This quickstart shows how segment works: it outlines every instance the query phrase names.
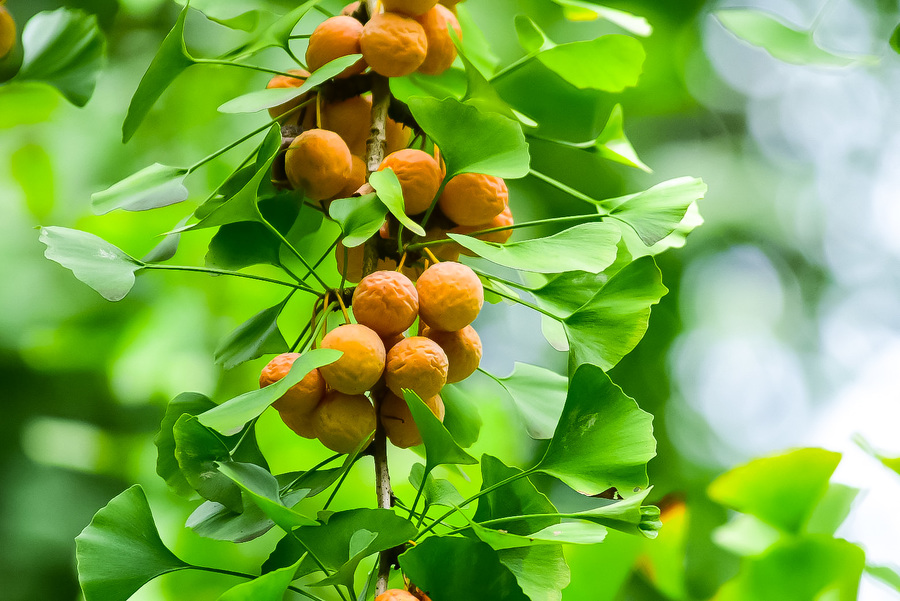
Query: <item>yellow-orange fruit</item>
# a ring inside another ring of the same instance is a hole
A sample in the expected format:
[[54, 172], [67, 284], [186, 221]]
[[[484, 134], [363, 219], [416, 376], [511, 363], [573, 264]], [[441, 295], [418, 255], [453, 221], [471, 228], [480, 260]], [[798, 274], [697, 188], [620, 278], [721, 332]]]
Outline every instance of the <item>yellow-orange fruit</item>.
[[488, 175], [467, 173], [455, 176], [448, 181], [439, 200], [439, 205], [442, 211], [446, 216], [459, 225], [466, 226], [472, 226], [486, 223], [502, 212], [508, 203], [508, 189], [503, 179]]
[[296, 189], [302, 189], [307, 198], [314, 201], [325, 200], [333, 197], [346, 186], [352, 174], [352, 156], [346, 144], [337, 133], [321, 129], [310, 129], [295, 138], [287, 150], [285, 157], [285, 169], [290, 184]]
[[376, 597], [375, 601], [420, 601], [417, 598], [407, 591], [400, 589], [390, 589]]
[[438, 75], [450, 68], [457, 56], [457, 51], [449, 32], [448, 25], [452, 25], [457, 35], [461, 39], [462, 33], [456, 16], [444, 6], [438, 5], [416, 19], [425, 29], [427, 41], [427, 53], [425, 61], [419, 66], [418, 71], [425, 74]]
[[367, 140], [370, 134], [371, 126], [372, 101], [371, 96], [356, 96], [339, 102], [329, 103], [322, 108], [321, 123], [322, 128], [337, 133], [346, 143], [352, 154], [365, 157]]
[[[312, 427], [312, 413], [325, 394], [325, 382], [317, 368], [304, 375], [303, 379], [292, 387], [281, 397], [273, 403], [273, 407], [278, 411], [283, 421], [296, 433], [307, 438], [315, 438], [315, 433]], [[284, 378], [288, 373], [295, 360], [302, 355], [296, 353], [284, 353], [272, 359], [261, 371], [259, 382], [261, 388], [266, 387]]]
[[[384, 426], [386, 434], [393, 444], [399, 448], [407, 448], [421, 444], [422, 440], [420, 432], [413, 418], [410, 410], [405, 400], [392, 393], [388, 393], [382, 401], [380, 408], [380, 414], [381, 422]], [[439, 420], [443, 421], [445, 413], [445, 407], [439, 395], [425, 400], [426, 405]]]
[[405, 148], [409, 145], [410, 140], [412, 133], [411, 129], [397, 122], [388, 117], [386, 125], [386, 155]]
[[363, 57], [366, 62], [375, 72], [387, 77], [401, 77], [414, 72], [425, 60], [427, 53], [427, 39], [423, 27], [413, 19], [397, 13], [388, 12], [376, 15], [364, 26], [360, 41]]
[[349, 198], [361, 187], [365, 184], [367, 172], [365, 163], [363, 159], [356, 155], [352, 155], [351, 159], [352, 165], [351, 174], [342, 190], [334, 198]]
[[394, 335], [406, 331], [414, 322], [418, 313], [418, 295], [415, 287], [408, 277], [396, 271], [377, 271], [363, 278], [355, 289], [352, 300], [353, 313], [358, 323], [365, 325], [383, 337]]
[[418, 278], [417, 289], [419, 296], [419, 314], [424, 323], [434, 329], [446, 331], [456, 331], [462, 329], [474, 321], [481, 309], [484, 299], [483, 286], [475, 273], [467, 266], [453, 262], [442, 262], [430, 267]]
[[374, 432], [376, 425], [376, 416], [374, 408], [366, 396], [361, 394], [349, 394], [333, 391], [327, 394], [319, 404], [314, 415], [314, 427], [320, 441], [330, 450], [340, 453], [350, 453]]
[[[316, 28], [310, 37], [306, 55], [307, 64], [310, 70], [314, 72], [324, 65], [340, 57], [361, 53], [360, 42], [363, 26], [359, 21], [349, 16], [340, 15], [327, 19]], [[367, 67], [363, 58], [340, 73], [337, 77], [348, 77], [362, 72]]]
[[384, 10], [388, 12], [400, 13], [409, 16], [415, 17], [425, 14], [437, 4], [437, 0], [383, 0]]
[[[300, 69], [291, 69], [286, 72], [298, 76], [296, 77], [290, 77], [283, 75], [278, 75], [272, 78], [267, 85], [267, 89], [279, 89], [298, 88], [302, 86], [309, 74], [306, 70]], [[268, 109], [270, 116], [274, 119], [303, 103], [311, 97], [311, 93], [308, 92], [296, 98], [280, 105]]]
[[414, 390], [423, 400], [438, 395], [442, 387], [446, 384], [449, 365], [447, 356], [437, 343], [421, 335], [407, 338], [395, 345], [387, 355], [385, 370], [385, 384], [395, 394], [401, 397], [403, 388]]
[[448, 332], [426, 328], [423, 332], [423, 336], [435, 341], [444, 351], [448, 358], [449, 363], [448, 378], [448, 383], [455, 383], [464, 380], [474, 373], [480, 364], [483, 351], [482, 344], [479, 336], [473, 326], [469, 325], [459, 331]]
[[343, 351], [343, 355], [334, 363], [321, 367], [320, 371], [326, 382], [331, 388], [349, 395], [360, 394], [368, 390], [380, 379], [385, 367], [385, 352], [383, 343], [378, 335], [368, 327], [358, 324], [344, 324], [327, 333], [321, 343], [321, 347]]
[[360, 5], [360, 1], [355, 1], [345, 6], [341, 11], [341, 15], [348, 16], [352, 15], [358, 9]]
[[397, 344], [407, 337], [402, 333], [391, 335], [392, 336], [382, 337], [382, 338], [386, 351], [386, 353]]
[[5, 7], [0, 6], [0, 59], [9, 54], [16, 45], [17, 35], [17, 29], [14, 19]]
[[[460, 255], [462, 248], [457, 242], [450, 241], [447, 243], [438, 245], [430, 246], [429, 249], [440, 261], [457, 261]], [[440, 228], [431, 228], [426, 231], [426, 235], [423, 239], [423, 242], [430, 242], [438, 240], [448, 240], [447, 230]], [[450, 231], [456, 232], [456, 229]]]
[[383, 160], [378, 170], [392, 169], [397, 176], [402, 189], [406, 214], [415, 215], [423, 212], [429, 208], [439, 189], [442, 180], [440, 167], [433, 157], [423, 151], [414, 149], [404, 149], [390, 154]]
[[[503, 211], [493, 219], [490, 222], [476, 226], [459, 226], [449, 231], [470, 236], [473, 232], [514, 225], [514, 220], [510, 207], [507, 205]], [[482, 241], [504, 244], [509, 240], [513, 232], [511, 229], [483, 234], [474, 236]], [[468, 256], [474, 256], [476, 254], [457, 244], [448, 245], [458, 247], [459, 252]]]

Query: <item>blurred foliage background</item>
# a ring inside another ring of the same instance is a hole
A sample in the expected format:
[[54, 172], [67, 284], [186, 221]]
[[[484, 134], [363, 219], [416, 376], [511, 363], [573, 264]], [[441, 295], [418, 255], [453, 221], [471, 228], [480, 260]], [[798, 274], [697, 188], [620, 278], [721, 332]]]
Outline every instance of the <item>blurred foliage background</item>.
[[[682, 174], [703, 177], [710, 189], [700, 208], [706, 221], [684, 247], [658, 257], [670, 294], [654, 309], [648, 335], [611, 375], [654, 419], [660, 454], [651, 464], [652, 500], [662, 500], [670, 521], [653, 543], [613, 533], [603, 545], [566, 549], [574, 575], [564, 600], [707, 599], [738, 572], [739, 558], [714, 542], [713, 531], [729, 519], [725, 510], [710, 501], [705, 490], [715, 475], [755, 457], [795, 446], [822, 446], [845, 454], [835, 480], [863, 489], [839, 535], [864, 546], [872, 563], [900, 563], [899, 480], [851, 442], [856, 433], [896, 457], [900, 399], [895, 375], [900, 356], [899, 270], [900, 190], [900, 58], [886, 44], [900, 13], [893, 0], [755, 0], [740, 3], [768, 9], [801, 26], [817, 22], [817, 40], [828, 49], [883, 57], [876, 65], [837, 69], [787, 65], [734, 38], [708, 13], [737, 2], [610, 0], [606, 4], [647, 17], [655, 31], [644, 42], [648, 57], [640, 87], [597, 102], [592, 119], [560, 95], [533, 109], [574, 112], [569, 135], [575, 142], [596, 137], [614, 103], [623, 103], [628, 136], [653, 173], [646, 174], [546, 143], [534, 142], [531, 152], [543, 171], [599, 198], [629, 193]], [[127, 299], [111, 305], [44, 256], [34, 226], [54, 224], [91, 231], [141, 257], [183, 216], [183, 207], [91, 217], [89, 195], [151, 163], [189, 164], [261, 123], [261, 116], [220, 116], [215, 108], [234, 95], [265, 86], [267, 76], [217, 67], [194, 67], [168, 90], [130, 144], [122, 146], [120, 130], [129, 98], [181, 7], [168, 0], [9, 0], [7, 6], [21, 27], [36, 12], [65, 5], [96, 14], [109, 40], [109, 61], [90, 104], [79, 110], [42, 85], [0, 86], [0, 400], [0, 597], [9, 601], [78, 598], [73, 539], [107, 500], [135, 481], [146, 488], [164, 540], [180, 555], [254, 572], [275, 533], [240, 547], [199, 538], [182, 525], [196, 504], [176, 498], [155, 475], [154, 435], [168, 400], [189, 389], [224, 400], [254, 386], [263, 359], [224, 373], [211, 359], [217, 342], [247, 317], [279, 300], [263, 285], [189, 274], [145, 274]], [[506, 375], [518, 360], [564, 369], [564, 359], [542, 340], [538, 316], [518, 306], [487, 306], [477, 324], [485, 343], [485, 368]], [[465, 5], [505, 65], [519, 57], [512, 16], [526, 11], [558, 42], [618, 30], [601, 20], [561, 28], [561, 9], [546, 0], [470, 0]], [[534, 454], [525, 436], [507, 436], [518, 424], [502, 392], [485, 377], [465, 384], [484, 425], [474, 449], [522, 465]], [[326, 456], [318, 444], [295, 437], [268, 413], [260, 423], [260, 441], [274, 470], [298, 469]], [[216, 575], [185, 573], [164, 577], [143, 588], [137, 599], [213, 599], [233, 583]], [[571, 213], [574, 201], [549, 187], [510, 183], [512, 204], [520, 220]], [[194, 14], [188, 22], [189, 38], [201, 54], [228, 47], [238, 36]], [[374, 502], [371, 471], [364, 460], [336, 499], [336, 509]], [[190, 179], [191, 202], [201, 201], [239, 160], [230, 152]], [[209, 234], [184, 236], [179, 254], [181, 264], [202, 264]], [[398, 494], [413, 490], [402, 481], [417, 456], [394, 452], [391, 461]], [[866, 575], [860, 599], [898, 599], [897, 593]], [[540, 87], [546, 74], [537, 67], [520, 70], [513, 84]], [[266, 65], [283, 69], [284, 56], [273, 50]], [[571, 180], [571, 164], [589, 166], [581, 180]], [[577, 508], [577, 499], [562, 499], [556, 504]], [[293, 3], [270, 2], [279, 12]]]

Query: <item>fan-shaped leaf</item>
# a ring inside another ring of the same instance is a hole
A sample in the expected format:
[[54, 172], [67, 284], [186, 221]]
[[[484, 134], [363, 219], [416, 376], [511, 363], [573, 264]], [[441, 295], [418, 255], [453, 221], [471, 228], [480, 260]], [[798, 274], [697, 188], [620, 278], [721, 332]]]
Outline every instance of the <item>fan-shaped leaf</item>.
[[143, 211], [168, 206], [188, 199], [189, 193], [183, 182], [189, 172], [188, 169], [163, 165], [156, 163], [134, 174], [103, 191], [92, 194], [92, 209], [95, 214], [102, 215], [117, 209], [132, 211]]

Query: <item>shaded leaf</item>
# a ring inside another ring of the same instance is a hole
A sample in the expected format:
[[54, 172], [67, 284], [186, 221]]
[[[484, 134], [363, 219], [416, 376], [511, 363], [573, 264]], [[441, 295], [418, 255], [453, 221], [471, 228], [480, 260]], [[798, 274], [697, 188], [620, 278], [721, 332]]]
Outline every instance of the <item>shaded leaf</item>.
[[531, 18], [526, 15], [521, 14], [516, 16], [515, 21], [515, 26], [518, 39], [520, 45], [529, 55], [538, 53], [543, 50], [547, 50], [556, 46], [556, 44], [550, 40], [544, 32]]
[[890, 38], [890, 45], [896, 52], [900, 53], [900, 24], [894, 30]]
[[570, 582], [570, 572], [560, 545], [545, 545], [523, 548], [508, 549], [497, 552], [500, 560], [513, 574], [522, 590], [531, 601], [560, 601], [562, 597], [562, 591]]
[[653, 436], [652, 415], [642, 411], [634, 400], [624, 394], [598, 366], [587, 364], [577, 368], [572, 378], [565, 406], [556, 430], [544, 456], [537, 466], [538, 470], [556, 477], [583, 494], [594, 495], [615, 487], [624, 496], [629, 496], [648, 486], [646, 463], [656, 455], [656, 442]]
[[269, 531], [275, 524], [256, 504], [244, 498], [243, 512], [233, 512], [223, 505], [212, 501], [206, 501], [197, 508], [188, 518], [185, 525], [191, 529], [200, 536], [217, 540], [223, 540], [240, 543], [256, 539]]
[[376, 191], [377, 197], [402, 225], [419, 236], [425, 236], [425, 231], [422, 226], [411, 219], [405, 212], [405, 204], [400, 183], [392, 168], [388, 168], [370, 174], [369, 183]]
[[176, 443], [174, 435], [174, 427], [179, 418], [184, 414], [196, 416], [211, 408], [215, 407], [215, 403], [204, 395], [199, 393], [186, 392], [179, 395], [168, 403], [165, 414], [161, 422], [159, 430], [154, 438], [154, 443], [157, 448], [157, 457], [156, 472], [175, 493], [187, 498], [193, 497], [195, 493], [193, 488], [182, 473], [175, 455]]
[[504, 378], [493, 377], [510, 395], [524, 422], [529, 435], [536, 439], [548, 439], [552, 438], [564, 406], [568, 387], [568, 378], [541, 367], [516, 362], [512, 373]]
[[55, 87], [65, 98], [78, 107], [86, 105], [94, 91], [97, 79], [106, 59], [106, 40], [98, 25], [96, 16], [72, 9], [62, 8], [53, 11], [41, 12], [32, 17], [25, 25], [22, 36], [24, 52], [23, 62], [15, 81], [39, 81]]
[[92, 195], [92, 209], [94, 214], [102, 215], [117, 209], [132, 211], [143, 211], [168, 206], [188, 199], [189, 193], [183, 182], [189, 172], [188, 169], [163, 165], [156, 163], [105, 189]]
[[126, 601], [146, 583], [163, 574], [188, 568], [190, 566], [179, 559], [165, 546], [160, 538], [144, 491], [139, 485], [135, 485], [120, 494], [94, 515], [92, 521], [75, 540], [79, 581], [86, 601]]
[[250, 463], [231, 462], [226, 460], [218, 463], [218, 471], [234, 483], [273, 521], [281, 528], [287, 532], [298, 526], [317, 525], [317, 522], [285, 506], [280, 495], [278, 482], [271, 473], [257, 465]]
[[[163, 240], [156, 246], [145, 256], [140, 260], [145, 263], [157, 263], [166, 261], [174, 257], [177, 251], [180, 241], [181, 235], [177, 233], [172, 234], [167, 234], [163, 236]], [[188, 216], [179, 221], [176, 228], [184, 226], [191, 217]]]
[[386, 205], [378, 199], [375, 194], [368, 194], [361, 196], [335, 200], [329, 206], [329, 214], [339, 225], [343, 234], [342, 243], [346, 248], [352, 248], [360, 245], [377, 233], [384, 222], [387, 211]]
[[219, 601], [282, 601], [287, 590], [293, 580], [297, 565], [293, 565], [267, 573], [250, 581], [238, 585], [227, 591], [219, 597]]
[[[271, 231], [260, 222], [252, 221], [245, 221], [221, 226], [210, 242], [208, 251], [205, 257], [206, 266], [229, 270], [239, 270], [249, 266], [260, 264], [281, 265], [279, 254], [282, 243]], [[259, 201], [260, 214], [283, 235], [287, 235], [301, 213], [295, 201], [286, 194], [279, 194], [273, 198], [269, 198]]]
[[309, 0], [290, 12], [279, 18], [252, 39], [228, 54], [225, 58], [245, 58], [267, 48], [274, 47], [288, 48], [290, 36], [298, 23], [320, 0]]
[[258, 313], [233, 331], [221, 342], [215, 352], [215, 361], [226, 369], [231, 369], [242, 363], [255, 359], [267, 354], [279, 354], [291, 350], [278, 327], [277, 321], [290, 297], [282, 302]]
[[610, 265], [615, 259], [617, 250], [616, 246], [621, 236], [617, 226], [606, 223], [585, 223], [570, 228], [551, 236], [502, 244], [484, 241], [468, 236], [450, 233], [448, 236], [469, 250], [494, 263], [517, 270], [542, 273], [559, 273], [569, 271], [587, 271], [593, 273], [598, 273]]
[[[532, 517], [528, 519], [503, 520], [502, 529], [513, 534], [526, 535], [541, 529], [559, 524], [561, 519], [557, 516], [557, 510], [544, 493], [539, 492], [528, 477], [522, 477], [479, 497], [476, 511], [473, 518], [475, 522], [485, 522], [496, 519], [539, 514], [549, 514], [541, 517]], [[523, 470], [505, 465], [495, 457], [485, 454], [482, 458], [482, 491], [501, 482], [521, 474]]]
[[705, 196], [708, 187], [700, 178], [681, 177], [658, 184], [640, 193], [603, 201], [601, 205], [609, 210], [610, 216], [625, 222], [638, 234], [645, 245], [652, 246], [676, 230], [684, 218], [689, 207]]
[[[422, 491], [427, 505], [432, 506], [432, 505], [449, 507], [459, 506], [463, 504], [465, 500], [455, 487], [450, 481], [443, 479], [436, 479], [432, 474], [428, 474]], [[425, 466], [419, 463], [415, 463], [412, 468], [409, 475], [408, 480], [414, 488], [418, 489], [425, 475]]]
[[78, 230], [53, 226], [41, 228], [40, 241], [47, 246], [43, 256], [72, 271], [76, 278], [89, 286], [109, 301], [118, 301], [125, 297], [134, 285], [136, 272], [144, 267], [143, 263], [132, 257], [117, 247], [92, 234]]
[[590, 21], [598, 19], [604, 19], [636, 35], [644, 37], [651, 36], [653, 29], [645, 18], [627, 12], [596, 4], [577, 0], [552, 0], [557, 4], [561, 6], [565, 17], [572, 21]]
[[639, 534], [651, 539], [656, 538], [662, 525], [659, 507], [643, 504], [653, 487], [649, 487], [625, 499], [610, 502], [597, 508], [570, 514], [561, 514], [565, 518], [589, 521], [630, 534]]
[[483, 421], [479, 411], [477, 400], [468, 395], [456, 385], [448, 384], [443, 387], [440, 394], [445, 406], [445, 413], [443, 424], [457, 444], [463, 448], [469, 448], [478, 440]]
[[462, 449], [443, 425], [416, 393], [410, 390], [404, 390], [404, 397], [421, 435], [426, 452], [426, 471], [430, 472], [436, 466], [446, 464], [477, 464], [477, 460]]
[[174, 426], [175, 454], [180, 470], [191, 487], [205, 499], [223, 504], [232, 511], [239, 512], [243, 509], [240, 489], [227, 477], [220, 472], [217, 466], [217, 462], [231, 459], [231, 448], [211, 430], [199, 422], [196, 416], [184, 413], [177, 420]]

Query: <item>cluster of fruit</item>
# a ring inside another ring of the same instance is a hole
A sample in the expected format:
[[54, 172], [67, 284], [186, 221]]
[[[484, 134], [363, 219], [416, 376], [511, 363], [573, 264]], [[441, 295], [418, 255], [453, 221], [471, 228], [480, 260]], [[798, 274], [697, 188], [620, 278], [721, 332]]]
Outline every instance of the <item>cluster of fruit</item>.
[[[416, 284], [398, 271], [377, 271], [365, 277], [354, 290], [351, 304], [356, 322], [337, 326], [323, 337], [320, 347], [341, 350], [343, 354], [336, 362], [312, 371], [273, 404], [288, 427], [301, 436], [318, 439], [334, 452], [349, 453], [363, 443], [374, 431], [379, 417], [388, 437], [395, 446], [405, 448], [421, 444], [421, 436], [403, 396], [404, 388], [414, 391], [441, 421], [445, 415], [440, 393], [444, 385], [464, 380], [478, 368], [482, 354], [481, 340], [471, 324], [480, 312], [484, 298], [482, 285], [476, 274], [467, 266], [453, 262], [440, 262], [426, 269]], [[261, 388], [285, 377], [298, 354], [287, 353], [275, 357], [263, 370], [259, 379]], [[406, 333], [419, 318], [419, 335], [406, 337]], [[372, 403], [376, 395], [381, 412], [378, 417]]]

